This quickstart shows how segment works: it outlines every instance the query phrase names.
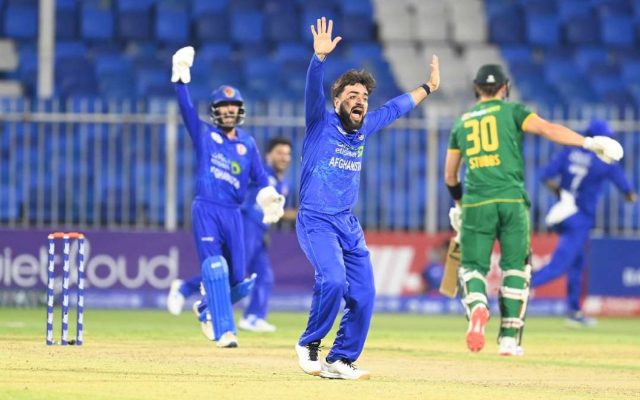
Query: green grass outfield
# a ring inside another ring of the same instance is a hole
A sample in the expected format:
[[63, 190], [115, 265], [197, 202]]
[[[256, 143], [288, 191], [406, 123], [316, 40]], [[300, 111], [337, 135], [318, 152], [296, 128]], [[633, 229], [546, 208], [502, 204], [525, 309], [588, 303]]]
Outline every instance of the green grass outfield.
[[[361, 399], [506, 399], [510, 400], [583, 399], [640, 399], [640, 319], [601, 319], [597, 328], [577, 330], [566, 328], [560, 318], [529, 318], [525, 338], [525, 356], [516, 358], [500, 357], [494, 340], [497, 328], [497, 317], [488, 324], [488, 343], [481, 354], [471, 354], [466, 349], [464, 338], [466, 323], [463, 317], [375, 314], [367, 345], [357, 365], [372, 372], [371, 381], [347, 381], [327, 380], [305, 374], [298, 368], [293, 346], [306, 321], [306, 315], [299, 313], [273, 313], [270, 320], [279, 327], [276, 334], [240, 333], [238, 349], [219, 349], [205, 339], [191, 312], [175, 317], [160, 311], [118, 311], [86, 310], [85, 346], [45, 346], [45, 309], [0, 309], [0, 399]], [[56, 314], [56, 338], [59, 338], [59, 315]]]

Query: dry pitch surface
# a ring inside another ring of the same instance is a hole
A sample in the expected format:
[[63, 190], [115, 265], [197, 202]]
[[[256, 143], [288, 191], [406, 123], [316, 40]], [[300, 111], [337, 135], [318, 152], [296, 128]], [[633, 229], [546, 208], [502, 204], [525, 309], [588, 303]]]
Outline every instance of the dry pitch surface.
[[[177, 317], [158, 311], [104, 311], [88, 310], [85, 317], [85, 346], [44, 346], [45, 309], [0, 309], [0, 399], [385, 399], [389, 400], [410, 399], [608, 399], [640, 399], [640, 319], [601, 319], [597, 328], [577, 330], [566, 328], [561, 318], [529, 318], [525, 338], [525, 356], [517, 358], [499, 357], [494, 339], [498, 320], [493, 318], [488, 325], [488, 344], [481, 354], [469, 354], [464, 343], [465, 322], [463, 317], [375, 314], [367, 345], [357, 364], [373, 373], [370, 381], [347, 381], [327, 380], [306, 375], [298, 369], [293, 346], [306, 321], [306, 315], [295, 313], [274, 313], [270, 320], [279, 327], [276, 334], [241, 333], [239, 349], [218, 349], [204, 338], [197, 323], [189, 312]], [[56, 337], [59, 333], [59, 322], [56, 327]]]

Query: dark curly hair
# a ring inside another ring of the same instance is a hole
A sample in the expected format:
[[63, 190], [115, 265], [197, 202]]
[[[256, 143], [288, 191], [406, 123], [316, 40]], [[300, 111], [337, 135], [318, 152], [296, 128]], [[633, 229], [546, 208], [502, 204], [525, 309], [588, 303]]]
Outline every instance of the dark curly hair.
[[376, 85], [375, 79], [373, 78], [372, 74], [364, 70], [360, 70], [350, 69], [338, 78], [333, 84], [331, 89], [333, 98], [339, 97], [347, 85], [362, 84], [367, 90], [369, 95], [371, 94]]

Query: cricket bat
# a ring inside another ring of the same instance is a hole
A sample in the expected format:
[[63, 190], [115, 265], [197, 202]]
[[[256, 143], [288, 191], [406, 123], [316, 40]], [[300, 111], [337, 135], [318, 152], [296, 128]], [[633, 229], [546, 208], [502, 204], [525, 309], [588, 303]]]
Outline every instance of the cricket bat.
[[459, 233], [457, 236], [451, 239], [447, 253], [443, 277], [438, 291], [443, 295], [452, 298], [456, 297], [458, 289], [458, 269], [460, 264], [461, 256], [459, 240]]

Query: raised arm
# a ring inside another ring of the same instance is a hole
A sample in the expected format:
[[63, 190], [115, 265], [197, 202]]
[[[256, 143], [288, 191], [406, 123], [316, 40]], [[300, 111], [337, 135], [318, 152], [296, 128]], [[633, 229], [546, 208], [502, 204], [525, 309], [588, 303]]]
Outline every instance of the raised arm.
[[195, 53], [194, 47], [188, 46], [180, 49], [173, 55], [172, 62], [172, 72], [171, 81], [175, 83], [175, 88], [178, 102], [182, 117], [189, 133], [195, 143], [198, 132], [199, 134], [200, 121], [195, 107], [192, 101], [186, 84], [190, 82], [190, 67], [192, 66]]
[[323, 83], [324, 67], [323, 63], [327, 55], [331, 53], [341, 39], [341, 36], [331, 40], [333, 25], [333, 21], [329, 20], [327, 25], [326, 17], [323, 17], [317, 20], [317, 27], [311, 26], [311, 31], [313, 38], [314, 55], [310, 63], [307, 73], [305, 93], [305, 114], [307, 126], [321, 119], [325, 111], [325, 99], [323, 87]]
[[622, 148], [618, 142], [610, 138], [605, 136], [585, 137], [570, 129], [564, 126], [547, 121], [535, 114], [532, 114], [523, 121], [523, 131], [541, 135], [556, 143], [572, 146], [581, 147], [594, 152], [600, 158], [607, 163], [611, 163], [614, 161], [618, 161], [622, 158], [624, 153]]
[[415, 107], [419, 104], [424, 100], [432, 93], [439, 89], [440, 81], [439, 60], [436, 55], [432, 55], [432, 60], [430, 65], [431, 71], [429, 80], [425, 83], [409, 92], [412, 98]]

